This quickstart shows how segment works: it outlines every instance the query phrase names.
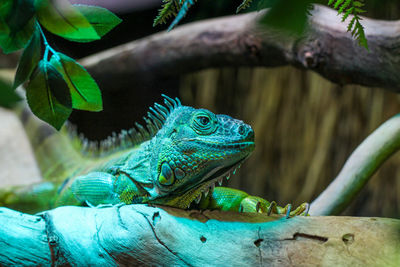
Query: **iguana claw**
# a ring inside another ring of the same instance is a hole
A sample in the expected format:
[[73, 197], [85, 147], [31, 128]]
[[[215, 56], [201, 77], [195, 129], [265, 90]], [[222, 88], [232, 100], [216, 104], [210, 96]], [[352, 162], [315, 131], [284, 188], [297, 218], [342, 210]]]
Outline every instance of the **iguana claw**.
[[292, 210], [292, 206], [291, 204], [287, 204], [284, 208], [278, 206], [274, 206], [275, 208], [273, 213], [276, 214], [285, 214], [287, 219], [295, 216], [308, 216], [309, 206], [309, 204], [307, 203], [302, 203], [301, 205], [296, 208], [297, 209]]
[[294, 216], [307, 216], [309, 208], [309, 204], [307, 203], [302, 204], [294, 210], [292, 210], [292, 205], [288, 204], [284, 207], [279, 207], [275, 201], [270, 202], [262, 198], [254, 196], [246, 196], [241, 200], [240, 207], [239, 211], [244, 212], [250, 212], [267, 213], [268, 215], [275, 214], [281, 215], [285, 214], [287, 219]]
[[286, 211], [287, 209], [286, 214], [286, 218], [289, 218], [290, 217], [290, 213], [292, 205], [291, 204], [287, 204], [286, 208], [287, 206]]
[[273, 200], [270, 204], [269, 208], [268, 206], [267, 214], [270, 215], [271, 215], [272, 210], [277, 206], [277, 203], [274, 201]]

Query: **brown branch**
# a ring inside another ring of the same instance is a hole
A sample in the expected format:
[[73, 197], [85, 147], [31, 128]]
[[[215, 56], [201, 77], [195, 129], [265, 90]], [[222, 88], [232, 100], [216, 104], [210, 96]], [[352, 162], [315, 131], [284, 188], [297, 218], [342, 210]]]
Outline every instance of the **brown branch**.
[[214, 211], [187, 211], [164, 207], [152, 207], [145, 205], [130, 205], [98, 208], [70, 207], [62, 207], [36, 215], [28, 215], [4, 208], [0, 208], [0, 220], [3, 224], [0, 228], [0, 266], [19, 265], [72, 265], [83, 266], [92, 265], [111, 266], [115, 265], [144, 266], [252, 266], [258, 265], [277, 266], [400, 266], [400, 256], [398, 249], [400, 245], [400, 220], [381, 218], [331, 217], [299, 217], [287, 219], [279, 217], [270, 217], [265, 214], [249, 213], [234, 213]]
[[336, 11], [326, 7], [316, 5], [310, 20], [310, 29], [305, 38], [285, 36], [271, 29], [261, 28], [257, 22], [262, 13], [251, 13], [197, 22], [181, 26], [170, 32], [161, 32], [145, 38], [122, 45], [81, 60], [83, 64], [95, 78], [107, 87], [113, 88], [122, 86], [131, 87], [135, 82], [156, 79], [161, 77], [176, 76], [205, 68], [222, 67], [258, 66], [273, 67], [291, 64], [297, 67], [314, 70], [331, 81], [341, 84], [356, 84], [382, 87], [400, 92], [400, 21], [382, 21], [364, 18], [363, 23], [371, 51], [361, 48], [346, 30], [347, 23], [342, 23]]

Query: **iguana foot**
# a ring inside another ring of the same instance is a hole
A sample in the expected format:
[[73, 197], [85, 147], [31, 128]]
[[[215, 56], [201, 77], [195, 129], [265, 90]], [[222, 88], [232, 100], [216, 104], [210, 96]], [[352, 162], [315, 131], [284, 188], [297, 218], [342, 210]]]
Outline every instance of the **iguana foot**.
[[282, 215], [280, 214], [285, 214], [287, 219], [294, 216], [307, 216], [309, 209], [309, 203], [304, 203], [302, 204], [294, 210], [292, 210], [292, 205], [288, 204], [284, 207], [279, 207], [275, 201], [269, 202], [262, 198], [254, 196], [246, 196], [241, 202], [239, 211], [244, 212], [250, 212], [267, 213], [268, 215], [275, 214]]
[[249, 212], [266, 213], [269, 215], [273, 214], [282, 215], [286, 215], [286, 218], [297, 216], [307, 216], [309, 209], [309, 203], [302, 203], [300, 206], [293, 210], [291, 204], [286, 205], [285, 207], [279, 207], [275, 201], [270, 202], [260, 197], [250, 195], [240, 190], [222, 187], [216, 187], [212, 193], [206, 197], [203, 196], [197, 206], [197, 208], [204, 209], [216, 209], [224, 211]]

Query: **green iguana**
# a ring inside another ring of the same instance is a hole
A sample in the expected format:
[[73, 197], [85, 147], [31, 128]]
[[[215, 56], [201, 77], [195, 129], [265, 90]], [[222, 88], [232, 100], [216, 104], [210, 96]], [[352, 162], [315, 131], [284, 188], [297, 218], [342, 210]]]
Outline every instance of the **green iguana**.
[[[27, 131], [32, 143], [45, 182], [26, 188], [11, 188], [9, 194], [1, 192], [0, 204], [25, 211], [34, 212], [63, 205], [88, 205], [148, 203], [166, 205], [181, 208], [217, 209], [244, 212], [267, 212], [289, 216], [298, 215], [306, 215], [308, 211], [308, 204], [304, 203], [292, 212], [290, 204], [283, 208], [278, 206], [259, 197], [251, 196], [240, 190], [222, 187], [214, 187], [217, 182], [220, 186], [224, 178], [228, 179], [249, 156], [254, 149], [254, 132], [250, 125], [226, 115], [216, 115], [205, 109], [197, 109], [186, 106], [182, 106], [178, 98], [173, 99], [163, 95], [165, 106], [155, 103], [145, 118], [147, 130], [139, 124], [129, 131], [124, 131], [118, 136], [114, 135], [98, 145], [85, 140], [81, 141], [75, 136], [69, 137], [65, 133], [59, 133], [35, 118], [25, 109], [21, 114], [21, 119], [26, 128], [35, 130]], [[75, 147], [79, 147], [87, 153], [79, 153]], [[22, 204], [27, 204], [30, 208], [25, 208]]]

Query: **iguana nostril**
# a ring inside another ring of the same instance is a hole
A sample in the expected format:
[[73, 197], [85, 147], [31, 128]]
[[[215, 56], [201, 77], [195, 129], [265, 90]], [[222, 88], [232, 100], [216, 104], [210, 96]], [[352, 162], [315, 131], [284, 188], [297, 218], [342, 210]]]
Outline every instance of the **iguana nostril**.
[[246, 139], [254, 139], [254, 132], [250, 125], [243, 124], [238, 127], [238, 133]]
[[241, 135], [245, 135], [246, 131], [246, 127], [244, 125], [240, 125], [238, 129], [238, 133]]

